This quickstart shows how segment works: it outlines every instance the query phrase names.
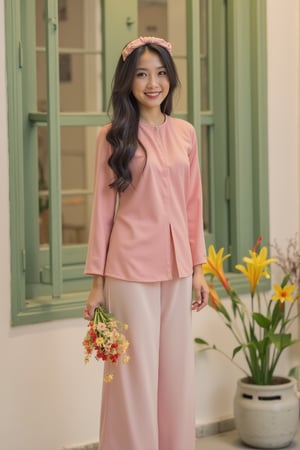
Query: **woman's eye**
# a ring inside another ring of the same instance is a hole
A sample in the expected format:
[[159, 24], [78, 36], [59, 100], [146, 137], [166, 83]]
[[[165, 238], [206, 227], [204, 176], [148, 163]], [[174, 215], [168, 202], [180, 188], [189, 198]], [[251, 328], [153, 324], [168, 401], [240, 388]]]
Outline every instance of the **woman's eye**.
[[166, 76], [167, 74], [166, 70], [161, 70], [159, 73], [160, 76]]
[[140, 78], [142, 78], [146, 77], [146, 73], [144, 72], [137, 72], [136, 76]]

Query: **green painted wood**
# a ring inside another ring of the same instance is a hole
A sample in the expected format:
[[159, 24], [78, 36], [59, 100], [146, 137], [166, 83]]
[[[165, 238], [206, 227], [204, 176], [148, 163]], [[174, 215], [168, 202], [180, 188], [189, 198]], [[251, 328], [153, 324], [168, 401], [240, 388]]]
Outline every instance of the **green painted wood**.
[[77, 263], [83, 262], [84, 264], [86, 257], [87, 249], [87, 245], [83, 244], [79, 245], [70, 245], [64, 248], [63, 251], [63, 261], [64, 265], [69, 265], [74, 263], [74, 261], [79, 262]]
[[26, 309], [19, 310], [13, 319], [12, 325], [16, 326], [25, 325], [64, 319], [75, 318], [83, 318], [83, 309], [88, 293], [88, 287], [85, 292], [81, 292], [65, 294], [59, 299], [54, 301], [51, 297], [42, 297], [26, 301]]
[[[84, 263], [86, 258], [87, 249], [87, 245], [83, 244], [77, 245], [70, 245], [63, 247], [63, 265], [77, 264]], [[42, 266], [45, 266], [49, 264], [49, 248], [43, 247], [40, 252], [40, 261]]]
[[[84, 264], [75, 264], [68, 266], [64, 266], [62, 270], [62, 276], [64, 281], [71, 280], [86, 279], [86, 276], [84, 274]], [[42, 268], [41, 273], [41, 283], [46, 284], [51, 284], [51, 270], [50, 266], [46, 266]]]
[[59, 297], [62, 293], [62, 223], [61, 196], [61, 162], [60, 139], [60, 130], [58, 118], [60, 109], [59, 104], [59, 72], [58, 49], [58, 9], [56, 0], [46, 0], [46, 21], [47, 25], [46, 30], [47, 54], [47, 91], [48, 113], [48, 147], [49, 169], [49, 186], [50, 194], [49, 198], [50, 208], [50, 228], [49, 232], [50, 244], [50, 262], [52, 278], [52, 293], [53, 297]]
[[23, 309], [25, 305], [25, 282], [24, 259], [25, 244], [24, 225], [24, 205], [20, 195], [23, 191], [24, 186], [23, 163], [23, 156], [21, 151], [23, 138], [22, 129], [22, 69], [20, 63], [19, 55], [21, 38], [20, 27], [20, 20], [21, 14], [19, 1], [15, 1], [5, 0], [5, 7], [6, 56], [7, 74], [8, 117], [9, 166], [9, 176], [10, 212], [10, 231], [11, 253], [10, 257], [11, 281], [11, 322], [14, 323], [19, 311]]
[[198, 139], [199, 152], [201, 156], [201, 141], [200, 137], [201, 123], [200, 115], [201, 107], [201, 92], [200, 88], [201, 82], [200, 59], [200, 46], [199, 7], [199, 0], [186, 0], [186, 16], [188, 33], [187, 34], [187, 64], [188, 96], [187, 100], [188, 110], [188, 119], [195, 127], [197, 133]]
[[213, 113], [203, 112], [201, 112], [200, 119], [200, 125], [207, 125], [209, 126], [214, 125], [215, 121], [215, 118]]
[[102, 0], [102, 14], [103, 40], [102, 44], [103, 48], [102, 58], [103, 66], [103, 99], [104, 109], [107, 109], [110, 97], [112, 81], [116, 65], [121, 53], [123, 46], [130, 41], [138, 37], [137, 34], [137, 24], [138, 18], [137, 13], [138, 9], [137, 0]]
[[[211, 29], [211, 58], [212, 62], [211, 73], [211, 77], [212, 91], [211, 95], [212, 107], [214, 114], [214, 126], [211, 130], [211, 170], [210, 174], [211, 184], [211, 196], [212, 206], [211, 210], [212, 218], [211, 216], [213, 242], [218, 247], [224, 247], [228, 250], [230, 239], [229, 225], [229, 204], [226, 192], [226, 184], [228, 177], [228, 114], [227, 107], [228, 103], [227, 92], [227, 28], [226, 26], [227, 14], [226, 3], [222, 0], [216, 0], [210, 2], [212, 22]], [[229, 270], [228, 262], [225, 269]]]
[[230, 250], [233, 256], [233, 261], [239, 260], [252, 247], [254, 242], [252, 225], [254, 210], [252, 185], [253, 175], [252, 157], [253, 143], [251, 116], [251, 103], [252, 99], [251, 86], [251, 62], [250, 53], [251, 39], [249, 18], [250, 14], [250, 0], [238, 1], [240, 0], [228, 0], [227, 4], [228, 10], [228, 96], [229, 126], [229, 150], [230, 184], [231, 190], [230, 197], [230, 234], [231, 246]]
[[209, 111], [201, 111], [201, 78], [200, 61], [196, 55], [200, 54], [200, 39], [199, 6], [198, 1], [187, 1], [187, 27], [189, 31], [187, 39], [189, 77], [188, 82], [190, 87], [188, 97], [189, 120], [199, 129], [199, 145], [201, 154], [201, 147], [200, 130], [203, 125], [209, 126], [208, 130], [209, 138], [209, 203], [210, 207], [209, 216], [209, 228], [205, 236], [207, 246], [213, 243], [217, 245], [228, 246], [229, 233], [228, 228], [228, 206], [223, 195], [225, 182], [227, 174], [227, 128], [226, 67], [226, 52], [225, 5], [223, 0], [217, 0], [213, 2], [207, 2], [208, 12], [208, 67]]
[[[105, 113], [60, 113], [60, 126], [102, 126], [106, 124], [110, 120], [109, 116]], [[34, 112], [30, 112], [28, 116], [30, 121], [37, 126], [46, 126], [48, 122], [48, 117], [47, 113]], [[213, 116], [209, 113], [205, 113], [201, 117], [201, 125], [208, 125], [213, 124], [214, 120]], [[188, 116], [184, 113], [178, 113], [173, 115], [184, 120], [188, 120]]]
[[207, 2], [207, 12], [208, 16], [207, 27], [208, 77], [208, 112], [201, 111], [201, 125], [207, 125], [208, 138], [209, 144], [208, 158], [209, 158], [207, 179], [208, 177], [208, 193], [204, 193], [204, 196], [208, 197], [208, 228], [205, 234], [205, 239], [207, 247], [216, 242], [216, 237], [215, 205], [216, 201], [215, 190], [215, 184], [211, 181], [215, 179], [215, 166], [214, 162], [215, 158], [214, 152], [215, 144], [215, 132], [216, 128], [214, 127], [216, 118], [214, 112], [214, 105], [213, 101], [214, 97], [214, 81], [213, 77], [214, 71], [214, 62], [213, 58], [214, 52], [214, 11], [212, 10], [213, 4], [212, 2]]
[[230, 176], [231, 192], [230, 206], [231, 220], [231, 250], [235, 259], [239, 259], [252, 247], [258, 236], [264, 233], [268, 244], [268, 216], [267, 151], [267, 95], [266, 72], [266, 2], [246, 0], [242, 3], [237, 0], [228, 0], [228, 61], [229, 121]]
[[[67, 54], [86, 55], [99, 55], [99, 57], [102, 53], [101, 51], [93, 49], [86, 48], [62, 47], [64, 48], [59, 47], [59, 54]], [[44, 47], [36, 46], [36, 51], [40, 53], [45, 53], [46, 51], [46, 47]]]
[[[12, 301], [11, 306], [12, 312], [11, 321], [12, 325], [23, 325], [71, 317], [82, 317], [83, 304], [86, 298], [86, 292], [70, 293], [54, 303], [50, 295], [47, 299], [37, 298], [33, 301], [25, 300], [25, 273], [23, 267], [23, 252], [25, 240], [24, 231], [24, 206], [22, 194], [24, 190], [23, 163], [23, 152], [19, 150], [23, 148], [23, 137], [22, 70], [19, 66], [19, 44], [21, 40], [20, 23], [22, 15], [19, 2], [9, 1], [5, 5], [5, 15], [7, 51], [8, 97], [9, 101], [8, 108], [9, 135], [10, 181], [10, 201], [12, 206], [10, 214], [11, 224], [11, 273], [12, 277], [11, 288]], [[74, 291], [74, 284], [69, 282], [65, 289]], [[81, 280], [75, 287], [78, 291], [83, 289]], [[91, 280], [87, 279], [85, 285], [87, 292]]]
[[[101, 126], [106, 124], [109, 120], [107, 113], [60, 113], [59, 118], [59, 122], [61, 126]], [[48, 122], [48, 117], [47, 113], [29, 112], [29, 120], [34, 124], [38, 126], [46, 126]]]
[[36, 109], [37, 101], [36, 86], [37, 82], [36, 71], [36, 61], [35, 46], [36, 42], [35, 29], [35, 0], [28, 0], [26, 3], [21, 1], [22, 29], [22, 39], [24, 66], [22, 80], [23, 106], [23, 141], [24, 171], [25, 175], [24, 182], [24, 195], [26, 200], [25, 219], [26, 245], [26, 282], [39, 282], [39, 206], [38, 201], [39, 181], [38, 158], [38, 146], [37, 127], [33, 127], [28, 118], [28, 111]]
[[265, 245], [269, 245], [269, 218], [268, 165], [268, 139], [267, 134], [268, 130], [267, 113], [267, 48], [266, 25], [267, 21], [266, 16], [266, 4], [265, 0], [253, 0], [251, 3], [251, 54], [253, 63], [251, 64], [252, 94], [252, 108], [253, 162], [253, 188], [254, 202], [256, 213], [253, 219], [253, 227], [254, 237], [261, 235]]
[[[188, 81], [187, 97], [188, 112], [187, 119], [195, 126], [198, 141], [199, 157], [201, 167], [202, 142], [201, 141], [201, 127], [205, 125], [212, 126], [214, 123], [214, 116], [213, 111], [201, 111], [201, 72], [200, 43], [200, 9], [198, 0], [186, 0], [187, 37], [187, 83]], [[212, 224], [213, 196], [213, 185], [211, 185], [208, 193], [203, 194], [209, 196], [210, 212], [209, 223]], [[214, 242], [214, 237], [213, 230], [211, 229], [205, 232], [205, 239], [207, 247]], [[209, 133], [210, 137], [209, 144], [209, 158], [211, 155], [211, 150], [213, 139], [211, 130]], [[210, 22], [211, 12], [209, 5], [208, 17]], [[209, 74], [209, 86], [211, 86], [211, 71]], [[213, 173], [209, 174], [210, 179], [213, 179]], [[210, 23], [208, 23], [208, 28], [210, 28]], [[208, 165], [212, 168], [211, 164]]]

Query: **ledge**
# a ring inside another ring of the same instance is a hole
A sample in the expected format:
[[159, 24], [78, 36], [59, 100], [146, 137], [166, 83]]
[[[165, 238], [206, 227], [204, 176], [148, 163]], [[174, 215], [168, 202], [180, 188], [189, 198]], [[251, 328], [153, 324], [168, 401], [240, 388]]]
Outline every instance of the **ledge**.
[[203, 424], [196, 424], [196, 439], [206, 437], [224, 432], [231, 431], [236, 428], [235, 427], [234, 419], [235, 418], [231, 417], [229, 418], [221, 419], [217, 421]]

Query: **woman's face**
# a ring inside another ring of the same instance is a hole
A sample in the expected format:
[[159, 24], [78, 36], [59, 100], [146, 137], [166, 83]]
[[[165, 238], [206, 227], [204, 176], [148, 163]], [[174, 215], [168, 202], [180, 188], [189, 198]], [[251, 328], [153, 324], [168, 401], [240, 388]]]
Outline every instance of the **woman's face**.
[[138, 60], [133, 83], [132, 86], [132, 93], [139, 105], [140, 112], [147, 112], [159, 110], [160, 112], [160, 106], [168, 94], [170, 86], [169, 79], [165, 68], [158, 54], [147, 49], [145, 51]]

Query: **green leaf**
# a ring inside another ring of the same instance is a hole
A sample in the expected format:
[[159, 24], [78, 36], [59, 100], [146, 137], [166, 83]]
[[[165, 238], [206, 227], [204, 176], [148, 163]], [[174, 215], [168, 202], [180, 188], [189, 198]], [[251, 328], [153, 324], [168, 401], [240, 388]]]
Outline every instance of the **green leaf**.
[[298, 380], [300, 376], [300, 366], [296, 366], [292, 368], [291, 368], [288, 374], [288, 376], [292, 377]]
[[241, 303], [239, 298], [235, 292], [236, 291], [231, 291], [230, 296], [232, 309], [235, 319], [237, 315], [237, 309], [238, 311]]
[[253, 341], [257, 341], [256, 334], [255, 336], [255, 331], [253, 326], [250, 322], [249, 327], [250, 335], [250, 339]]
[[280, 302], [277, 302], [274, 307], [271, 320], [272, 324], [272, 329], [275, 330], [279, 323], [284, 317], [284, 312], [282, 308], [280, 306]]
[[281, 288], [285, 287], [288, 282], [290, 278], [290, 273], [288, 273], [283, 279], [281, 284]]
[[265, 329], [269, 329], [270, 325], [271, 325], [271, 321], [266, 317], [260, 313], [255, 313], [255, 311], [252, 315], [253, 318], [257, 324], [261, 327]]
[[269, 337], [271, 341], [275, 346], [278, 350], [282, 350], [289, 346], [293, 344], [291, 333], [285, 333], [287, 334], [280, 333], [276, 334], [270, 333]]
[[236, 347], [235, 349], [234, 347], [232, 358], [232, 360], [235, 356], [243, 347], [241, 344], [240, 346]]
[[255, 345], [259, 353], [261, 359], [264, 359], [266, 354], [266, 350], [269, 344], [270, 344], [270, 340], [269, 336], [266, 336], [265, 338], [261, 340], [256, 342]]
[[201, 345], [209, 345], [207, 341], [206, 343], [206, 341], [202, 339], [197, 337], [197, 338], [194, 339], [194, 342]]
[[217, 305], [217, 311], [223, 314], [226, 319], [230, 322], [231, 322], [231, 319], [225, 307], [224, 307], [221, 303]]

